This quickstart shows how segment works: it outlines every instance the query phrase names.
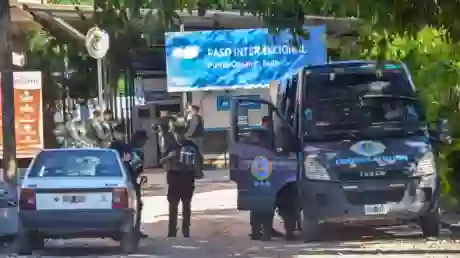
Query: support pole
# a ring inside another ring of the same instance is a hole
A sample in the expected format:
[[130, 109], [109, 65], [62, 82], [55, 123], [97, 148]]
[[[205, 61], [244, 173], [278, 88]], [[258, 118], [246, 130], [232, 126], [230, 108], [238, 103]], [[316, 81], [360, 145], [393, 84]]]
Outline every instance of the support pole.
[[0, 0], [0, 61], [1, 83], [2, 118], [3, 158], [3, 174], [1, 179], [14, 183], [17, 183], [12, 181], [16, 174], [17, 165], [16, 156], [15, 126], [14, 107], [14, 84], [12, 66], [12, 54], [10, 46], [10, 26], [11, 22], [10, 17], [10, 7], [9, 0]]
[[[186, 91], [181, 93], [182, 109], [182, 115], [184, 115], [185, 117], [186, 111], [186, 106], [189, 100], [188, 96], [188, 92]], [[179, 27], [179, 31], [182, 32], [186, 31], [185, 30], [185, 27], [183, 23], [180, 23]], [[187, 119], [186, 116], [185, 119]]]
[[101, 111], [105, 110], [104, 92], [103, 77], [102, 63], [102, 59], [97, 59], [97, 68], [98, 86], [98, 104]]

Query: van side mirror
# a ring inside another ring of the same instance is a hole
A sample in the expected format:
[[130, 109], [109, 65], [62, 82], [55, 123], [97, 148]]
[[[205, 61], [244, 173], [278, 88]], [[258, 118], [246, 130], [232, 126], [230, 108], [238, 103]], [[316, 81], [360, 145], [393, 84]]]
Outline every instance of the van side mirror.
[[441, 119], [437, 119], [436, 122], [434, 133], [435, 133], [434, 138], [439, 142], [445, 144], [450, 144], [452, 141], [452, 137], [450, 128], [448, 120], [440, 118]]

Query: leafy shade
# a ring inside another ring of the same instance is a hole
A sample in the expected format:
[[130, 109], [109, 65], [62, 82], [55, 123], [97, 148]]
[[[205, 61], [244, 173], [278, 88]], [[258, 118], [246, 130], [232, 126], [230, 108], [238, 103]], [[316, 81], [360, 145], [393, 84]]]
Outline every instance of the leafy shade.
[[[399, 34], [391, 34], [387, 31], [377, 31], [366, 37], [367, 42], [361, 45], [361, 49], [353, 56], [348, 55], [343, 57], [348, 58], [357, 56], [373, 59], [378, 58], [382, 59], [404, 61], [408, 66], [411, 72], [413, 81], [424, 104], [426, 110], [428, 121], [433, 121], [439, 117], [448, 118], [451, 124], [452, 133], [455, 138], [460, 138], [460, 126], [458, 104], [460, 100], [460, 43], [453, 43], [445, 29], [437, 29], [426, 26], [417, 33], [412, 35], [407, 33]], [[441, 150], [439, 158], [439, 166], [444, 197], [443, 201], [459, 199], [460, 195], [460, 176], [456, 173], [460, 168], [458, 157], [460, 153], [460, 143], [458, 142], [450, 146], [444, 146]], [[367, 44], [373, 42], [377, 44]]]
[[454, 44], [448, 36], [447, 30], [443, 29], [437, 29], [426, 26], [417, 33], [413, 35], [407, 33], [399, 34], [391, 34], [387, 31], [376, 31], [364, 38], [360, 45], [362, 47], [359, 56], [372, 59], [404, 61], [408, 66], [412, 74], [412, 78], [423, 100], [428, 108], [427, 113], [428, 118], [432, 121], [449, 109], [448, 113], [457, 111], [457, 103], [460, 99], [460, 92], [457, 90], [460, 79], [460, 43]]
[[[82, 99], [86, 99], [97, 96], [97, 81], [95, 69], [95, 63], [93, 59], [89, 58], [84, 49], [76, 43], [64, 43], [54, 37], [45, 30], [40, 30], [27, 35], [28, 48], [27, 55], [26, 69], [31, 70], [41, 70], [43, 74], [44, 96], [45, 102], [60, 99], [67, 93], [72, 97]], [[66, 62], [70, 73], [66, 80], [64, 75], [65, 71], [64, 67]]]
[[406, 1], [394, 0], [365, 1], [349, 0], [275, 0], [271, 1], [263, 0], [160, 0], [152, 2], [151, 8], [159, 9], [165, 24], [178, 19], [176, 10], [189, 10], [198, 9], [198, 13], [203, 16], [208, 9], [228, 10], [232, 9], [251, 13], [262, 18], [269, 27], [301, 29], [304, 22], [304, 15], [317, 15], [337, 17], [355, 17], [364, 20], [365, 24], [373, 28], [385, 28], [395, 32], [415, 34], [426, 26], [443, 27], [456, 39], [460, 37], [460, 22], [457, 18], [460, 8], [460, 2], [456, 0], [435, 1], [405, 0]]

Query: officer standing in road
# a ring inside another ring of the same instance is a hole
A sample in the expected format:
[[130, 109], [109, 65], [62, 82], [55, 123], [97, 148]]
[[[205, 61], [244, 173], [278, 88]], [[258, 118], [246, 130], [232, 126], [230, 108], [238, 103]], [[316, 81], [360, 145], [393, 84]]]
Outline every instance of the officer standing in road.
[[129, 146], [132, 152], [132, 158], [130, 163], [132, 170], [132, 177], [135, 178], [134, 186], [136, 191], [137, 201], [139, 204], [139, 209], [136, 224], [138, 227], [139, 233], [141, 238], [146, 238], [149, 236], [140, 230], [142, 210], [143, 210], [142, 193], [142, 185], [139, 181], [140, 176], [144, 171], [144, 165], [145, 157], [143, 149], [148, 139], [147, 131], [140, 130], [136, 130], [132, 136], [130, 141]]
[[154, 129], [157, 133], [159, 149], [161, 155], [162, 157], [165, 153], [165, 148], [168, 144], [168, 142], [175, 141], [173, 136], [171, 132], [170, 131], [170, 125], [174, 119], [170, 114], [168, 110], [161, 110], [160, 113], [160, 117], [158, 117], [154, 123]]
[[139, 232], [139, 236], [143, 238], [149, 237], [140, 230], [141, 216], [143, 206], [142, 199], [141, 186], [138, 181], [139, 176], [143, 171], [144, 155], [141, 149], [145, 144], [147, 140], [147, 135], [145, 131], [137, 131], [133, 134], [131, 142], [127, 145], [124, 140], [125, 136], [125, 130], [123, 125], [120, 124], [114, 127], [114, 132], [113, 136], [114, 140], [110, 144], [109, 148], [116, 150], [119, 154], [123, 161], [127, 169], [130, 174], [130, 178], [135, 189], [136, 193], [137, 203], [139, 204], [139, 208], [136, 215], [136, 227]]
[[198, 113], [200, 112], [200, 108], [196, 105], [192, 105], [190, 111], [190, 113], [188, 113], [188, 117], [186, 118], [187, 124], [187, 131], [185, 135], [185, 137], [189, 140], [193, 141], [198, 147], [198, 148], [202, 148], [202, 143], [204, 132], [204, 122], [202, 116]]
[[183, 219], [182, 222], [182, 233], [184, 237], [190, 237], [191, 211], [191, 203], [194, 191], [197, 165], [199, 161], [199, 155], [197, 146], [191, 141], [186, 139], [184, 135], [186, 131], [185, 127], [173, 126], [172, 131], [176, 142], [169, 142], [166, 148], [166, 154], [159, 162], [164, 165], [167, 175], [167, 181], [168, 187], [167, 198], [169, 205], [169, 216], [168, 237], [176, 237], [177, 233], [177, 226], [178, 208], [179, 202], [182, 202]]
[[204, 124], [203, 118], [199, 113], [201, 108], [195, 105], [191, 105], [190, 110], [186, 119], [187, 130], [185, 134], [185, 137], [196, 145], [198, 149], [200, 161], [199, 164], [200, 165], [197, 169], [197, 173], [198, 173], [200, 178], [204, 176], [203, 171], [201, 164], [203, 164], [204, 158], [202, 151], [203, 149]]
[[[298, 212], [296, 208], [296, 190], [295, 185], [290, 185], [280, 190], [275, 201], [274, 210], [277, 210], [284, 223], [285, 235], [284, 234], [285, 239], [290, 241], [295, 239], [293, 232], [295, 228], [297, 215]], [[274, 229], [273, 226], [274, 211], [270, 212], [257, 212], [251, 211], [250, 215], [251, 233], [251, 238], [254, 240], [260, 240], [267, 241], [271, 239], [271, 237], [282, 237], [283, 234]], [[272, 149], [276, 148], [274, 147], [273, 121], [270, 116], [264, 116], [261, 121], [262, 131], [255, 131], [254, 135], [250, 135], [256, 144]]]

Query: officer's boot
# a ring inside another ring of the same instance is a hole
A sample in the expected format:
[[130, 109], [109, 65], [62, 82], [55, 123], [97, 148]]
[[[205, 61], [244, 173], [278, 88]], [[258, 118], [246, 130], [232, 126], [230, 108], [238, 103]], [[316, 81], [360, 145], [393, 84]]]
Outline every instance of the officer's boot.
[[169, 206], [169, 216], [168, 233], [168, 237], [176, 237], [177, 235], [177, 226], [178, 208], [178, 203], [171, 203], [170, 201]]
[[264, 219], [260, 220], [262, 221], [262, 233], [261, 240], [264, 241], [270, 241], [272, 237], [273, 222], [273, 218], [274, 214], [269, 212], [268, 213], [264, 213], [260, 216]]
[[182, 232], [183, 236], [187, 238], [190, 237], [191, 216], [191, 201], [183, 201], [182, 204], [183, 213], [182, 228]]
[[262, 229], [262, 225], [260, 219], [260, 215], [256, 212], [252, 211], [250, 213], [250, 217], [251, 233], [250, 235], [252, 240], [261, 240], [262, 232], [261, 234]]

